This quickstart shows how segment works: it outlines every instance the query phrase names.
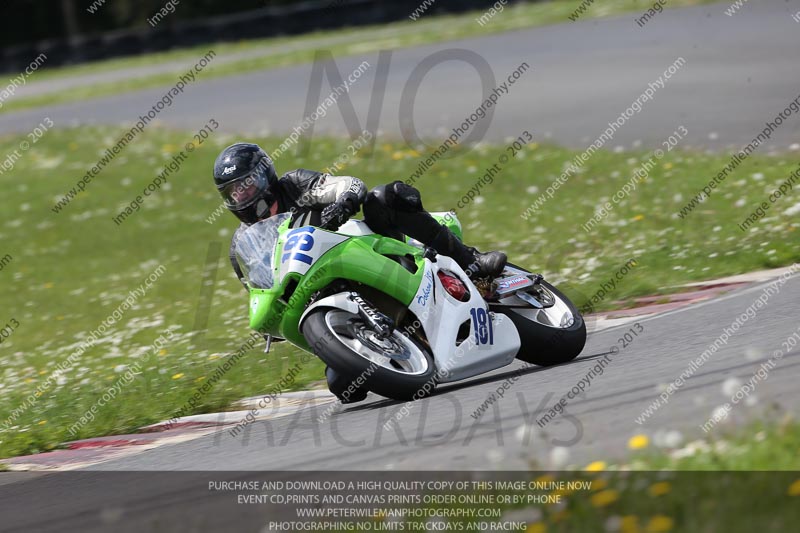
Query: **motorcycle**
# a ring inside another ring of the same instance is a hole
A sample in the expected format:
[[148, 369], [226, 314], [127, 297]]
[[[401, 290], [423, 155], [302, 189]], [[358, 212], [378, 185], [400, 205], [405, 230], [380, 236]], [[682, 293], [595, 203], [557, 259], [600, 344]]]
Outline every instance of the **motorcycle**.
[[[537, 365], [553, 365], [572, 360], [580, 354], [586, 342], [586, 326], [580, 313], [567, 297], [540, 276], [509, 263], [500, 277], [473, 282], [456, 262], [410, 239], [405, 242], [373, 233], [363, 221], [350, 219], [335, 232], [312, 226], [289, 228], [291, 215], [285, 212], [252, 225], [238, 239], [234, 250], [250, 292], [250, 327], [264, 334], [269, 342], [275, 336], [317, 356], [332, 369], [376, 394], [398, 400], [418, 399], [431, 391], [440, 383], [459, 381], [508, 365], [516, 358]], [[461, 239], [461, 225], [453, 213], [431, 213]]]

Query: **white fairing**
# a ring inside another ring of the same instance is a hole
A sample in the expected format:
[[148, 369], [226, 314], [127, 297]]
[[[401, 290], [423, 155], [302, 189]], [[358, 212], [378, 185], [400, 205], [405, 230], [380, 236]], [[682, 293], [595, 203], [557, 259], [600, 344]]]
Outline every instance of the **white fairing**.
[[361, 236], [375, 234], [364, 221], [359, 219], [350, 219], [342, 225], [337, 231], [339, 233], [352, 236]]
[[[408, 308], [417, 316], [430, 344], [439, 373], [440, 381], [447, 382], [460, 380], [504, 366], [512, 362], [520, 347], [520, 338], [511, 320], [499, 313], [492, 313], [476, 288], [455, 261], [440, 254], [435, 264], [426, 259], [422, 283]], [[446, 292], [436, 273], [440, 269], [448, 270], [458, 275], [467, 286], [470, 293], [470, 301], [460, 302]], [[460, 344], [456, 345], [459, 329], [464, 322], [469, 322], [469, 334]]]
[[[435, 264], [426, 259], [422, 283], [409, 308], [420, 320], [411, 326], [421, 327], [430, 342], [440, 382], [457, 381], [511, 364], [520, 347], [520, 338], [511, 320], [499, 313], [490, 313], [486, 304], [461, 268], [450, 257], [438, 256]], [[458, 274], [467, 285], [470, 292], [470, 300], [466, 302], [457, 301], [447, 293], [436, 275], [436, 271], [441, 268]], [[300, 328], [307, 317], [315, 308], [326, 307], [338, 308], [358, 315], [358, 306], [348, 298], [346, 293], [340, 293], [322, 299], [307, 308], [300, 320]], [[456, 343], [460, 326], [466, 320], [469, 324], [469, 334], [460, 344]], [[486, 321], [485, 326], [476, 332], [476, 321], [478, 316], [483, 316], [487, 320], [491, 317], [491, 328]]]
[[296, 272], [303, 275], [308, 271], [313, 263], [322, 255], [335, 246], [347, 240], [348, 237], [327, 231], [311, 226], [305, 226], [291, 230], [287, 233], [279, 261], [280, 265], [278, 279], [282, 281], [288, 272]]

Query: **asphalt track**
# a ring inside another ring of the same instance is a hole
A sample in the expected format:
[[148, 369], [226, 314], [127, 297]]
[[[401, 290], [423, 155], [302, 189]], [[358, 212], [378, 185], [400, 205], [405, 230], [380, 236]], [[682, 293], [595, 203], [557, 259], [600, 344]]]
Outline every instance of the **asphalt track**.
[[[595, 460], [607, 460], [627, 456], [629, 438], [642, 432], [653, 437], [657, 430], [680, 430], [687, 438], [704, 435], [699, 426], [707, 420], [715, 408], [727, 402], [721, 385], [732, 376], [745, 383], [797, 328], [800, 311], [800, 276], [796, 275], [729, 339], [725, 345], [694, 373], [687, 383], [642, 426], [634, 421], [667, 384], [674, 380], [761, 295], [761, 285], [729, 294], [716, 300], [640, 321], [643, 331], [625, 348], [617, 341], [634, 323], [592, 334], [579, 360], [553, 368], [531, 367], [477, 422], [471, 415], [517, 366], [463, 382], [441, 386], [434, 397], [411, 404], [407, 415], [389, 429], [383, 428], [406, 404], [371, 396], [368, 401], [350, 406], [338, 406], [334, 416], [322, 422], [316, 422], [326, 407], [315, 407], [284, 418], [254, 422], [236, 437], [225, 431], [180, 444], [160, 448], [93, 467], [104, 470], [411, 470], [526, 468], [532, 459], [545, 469], [552, 466], [550, 451], [555, 445], [569, 449], [569, 463], [579, 465]], [[774, 402], [791, 411], [800, 406], [795, 380], [800, 376], [800, 349], [787, 355], [765, 381], [756, 386], [757, 405], [738, 404], [729, 421], [746, 421]], [[558, 417], [541, 429], [536, 425], [534, 412], [539, 417], [580, 381], [605, 353], [611, 361], [586, 390], [585, 397], [568, 401], [567, 416]], [[614, 347], [620, 348], [619, 353], [610, 354]]]
[[[539, 141], [548, 140], [584, 149], [680, 56], [687, 62], [643, 108], [616, 132], [610, 147], [657, 146], [681, 125], [690, 130], [684, 146], [713, 148], [740, 147], [751, 140], [800, 93], [800, 74], [795, 53], [800, 47], [800, 25], [792, 19], [793, 4], [779, 0], [748, 2], [732, 18], [723, 14], [730, 2], [663, 11], [641, 28], [635, 23], [633, 14], [607, 19], [579, 21], [486, 37], [394, 51], [389, 65], [387, 84], [379, 118], [379, 141], [402, 136], [400, 116], [407, 136], [411, 127], [423, 138], [439, 141], [471, 114], [482, 100], [481, 82], [474, 67], [461, 60], [450, 60], [436, 65], [422, 81], [416, 96], [406, 87], [414, 69], [433, 54], [448, 48], [475, 52], [487, 62], [498, 84], [524, 61], [532, 67], [500, 100], [484, 138], [497, 141], [529, 129]], [[287, 134], [303, 120], [312, 68], [304, 65], [203, 81], [202, 76], [158, 116], [166, 125], [191, 131], [199, 129], [213, 116], [227, 132]], [[0, 132], [28, 132], [47, 115], [60, 127], [85, 123], [106, 124], [133, 123], [162, 97], [167, 87], [93, 100], [0, 115]], [[336, 108], [317, 121], [314, 134], [354, 132], [366, 127], [369, 108], [382, 93], [373, 93], [375, 74], [379, 69], [378, 53], [337, 59], [339, 70], [345, 77], [365, 59], [372, 67], [352, 86], [350, 96], [360, 124], [350, 121], [349, 128]], [[783, 150], [800, 140], [800, 120], [787, 120], [760, 151]], [[400, 111], [403, 91], [414, 103]], [[321, 90], [323, 99], [331, 91], [326, 81]]]
[[[684, 443], [704, 434], [700, 427], [715, 408], [730, 399], [722, 384], [734, 378], [745, 384], [776, 350], [784, 350], [783, 341], [798, 330], [800, 279], [796, 274], [766, 300], [766, 305], [745, 322], [643, 426], [635, 422], [636, 417], [712, 343], [764, 293], [765, 282], [701, 303], [639, 321], [643, 331], [629, 346], [612, 355], [604, 373], [593, 381], [585, 396], [569, 402], [564, 416], [555, 419], [541, 431], [534, 422], [534, 412], [564, 396], [632, 325], [628, 324], [591, 334], [584, 353], [572, 363], [550, 368], [535, 368], [525, 373], [477, 423], [470, 414], [501, 384], [512, 367], [459, 384], [441, 386], [435, 396], [412, 404], [409, 414], [389, 431], [382, 426], [405, 405], [371, 396], [363, 403], [337, 410], [328, 421], [316, 422], [321, 409], [305, 410], [294, 416], [252, 423], [246, 432], [235, 437], [225, 430], [180, 444], [168, 445], [94, 466], [92, 470], [141, 472], [8, 473], [0, 476], [1, 531], [104, 531], [111, 527], [119, 531], [217, 530], [222, 527], [243, 526], [238, 530], [259, 531], [254, 525], [278, 514], [274, 507], [233, 505], [234, 497], [208, 491], [209, 479], [235, 480], [309, 478], [328, 470], [393, 470], [424, 471], [540, 469], [626, 457], [629, 437], [643, 432], [655, 439], [657, 430], [680, 430]], [[724, 427], [773, 412], [795, 411], [800, 405], [796, 384], [800, 374], [800, 350], [789, 351], [771, 372], [755, 386], [756, 404], [736, 404]], [[553, 446], [567, 448], [566, 463], [553, 464]]]
[[[761, 295], [764, 284], [742, 289], [717, 299], [640, 321], [643, 332], [627, 347], [612, 355], [603, 375], [595, 378], [583, 397], [570, 401], [565, 412], [542, 429], [536, 426], [533, 414], [558, 401], [615, 345], [631, 324], [591, 334], [583, 354], [575, 362], [557, 367], [530, 369], [477, 421], [470, 415], [514, 371], [514, 366], [464, 383], [442, 386], [435, 396], [412, 404], [408, 414], [388, 431], [382, 426], [405, 405], [371, 396], [366, 402], [340, 409], [325, 423], [315, 422], [322, 409], [302, 410], [299, 415], [253, 423], [237, 438], [224, 431], [178, 444], [171, 444], [94, 466], [94, 470], [180, 471], [234, 471], [226, 479], [248, 478], [255, 471], [294, 470], [452, 470], [545, 468], [625, 457], [630, 436], [677, 430], [685, 441], [704, 435], [700, 427], [717, 407], [727, 402], [732, 377], [745, 383], [797, 328], [800, 309], [800, 278], [794, 276], [643, 425], [634, 422], [641, 412]], [[800, 26], [791, 19], [788, 2], [750, 2], [734, 18], [723, 15], [724, 4], [666, 11], [640, 29], [630, 16], [521, 31], [503, 35], [394, 52], [380, 126], [388, 136], [401, 134], [397, 113], [403, 87], [415, 65], [436, 50], [457, 47], [479, 51], [499, 78], [525, 60], [534, 67], [501, 101], [487, 136], [498, 140], [526, 128], [570, 146], [584, 147], [680, 55], [688, 62], [642, 111], [617, 132], [614, 143], [630, 147], [635, 141], [654, 146], [681, 124], [690, 131], [689, 144], [717, 148], [746, 143], [800, 92], [796, 52], [800, 43]], [[0, 530], [108, 530], [141, 530], [143, 517], [168, 525], [172, 516], [188, 517], [202, 508], [207, 518], [202, 527], [231, 526], [255, 511], [216, 504], [202, 488], [203, 475], [163, 476], [160, 485], [138, 484], [136, 478], [119, 478], [113, 491], [92, 472], [76, 474], [5, 474], [0, 477]], [[190, 130], [207, 122], [209, 109], [227, 131], [286, 133], [302, 119], [310, 67], [300, 66], [197, 83], [160, 117], [169, 125]], [[455, 61], [436, 67], [423, 83], [415, 103], [415, 126], [424, 137], [439, 138], [481, 100], [474, 71]], [[0, 132], [24, 131], [48, 115], [59, 125], [83, 122], [112, 123], [131, 120], [148, 109], [164, 91], [156, 89], [102, 99], [0, 116]], [[727, 425], [746, 422], [771, 411], [796, 411], [799, 406], [800, 351], [791, 351], [756, 389], [753, 400], [735, 406]], [[350, 95], [363, 125], [369, 107], [372, 72], [354, 86]], [[797, 119], [786, 121], [770, 143], [780, 150], [799, 140]], [[319, 122], [317, 131], [345, 132], [338, 111]], [[363, 60], [376, 61], [376, 56], [339, 59], [339, 70], [346, 74]]]

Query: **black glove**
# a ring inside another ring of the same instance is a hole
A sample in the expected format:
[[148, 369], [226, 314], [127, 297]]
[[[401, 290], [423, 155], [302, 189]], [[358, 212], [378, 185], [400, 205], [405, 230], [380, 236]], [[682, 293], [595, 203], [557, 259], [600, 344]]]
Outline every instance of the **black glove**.
[[355, 193], [347, 192], [335, 202], [326, 207], [321, 214], [321, 222], [320, 227], [328, 230], [335, 231], [351, 217], [358, 209], [358, 197]]

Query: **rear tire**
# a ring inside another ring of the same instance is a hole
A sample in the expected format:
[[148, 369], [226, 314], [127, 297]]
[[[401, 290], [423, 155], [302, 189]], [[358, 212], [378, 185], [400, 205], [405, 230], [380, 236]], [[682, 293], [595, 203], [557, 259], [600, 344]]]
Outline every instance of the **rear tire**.
[[[377, 394], [393, 399], [403, 401], [422, 398], [431, 392], [436, 386], [436, 370], [433, 358], [419, 343], [395, 330], [386, 344], [397, 346], [396, 350], [386, 349], [394, 353], [409, 354], [408, 362], [413, 360], [416, 367], [408, 366], [405, 372], [396, 359], [386, 356], [380, 356], [372, 347], [367, 345], [370, 339], [362, 339], [346, 328], [357, 327], [361, 319], [357, 316], [337, 308], [321, 308], [311, 312], [304, 322], [302, 329], [303, 335], [310, 346], [314, 347], [315, 354], [334, 370], [355, 380], [361, 379], [365, 388]], [[362, 349], [357, 351], [344, 342], [347, 341], [357, 347], [357, 343], [362, 343]], [[349, 318], [351, 326], [340, 323], [345, 316]]]
[[510, 318], [516, 327], [520, 337], [521, 343], [520, 349], [516, 356], [520, 360], [541, 366], [550, 366], [564, 363], [575, 359], [581, 352], [585, 345], [587, 335], [585, 321], [572, 302], [562, 293], [552, 285], [543, 280], [541, 284], [564, 302], [570, 310], [574, 319], [573, 324], [566, 328], [558, 328], [542, 324], [526, 317], [513, 309], [505, 308], [498, 306], [493, 308], [494, 312], [499, 312]]

